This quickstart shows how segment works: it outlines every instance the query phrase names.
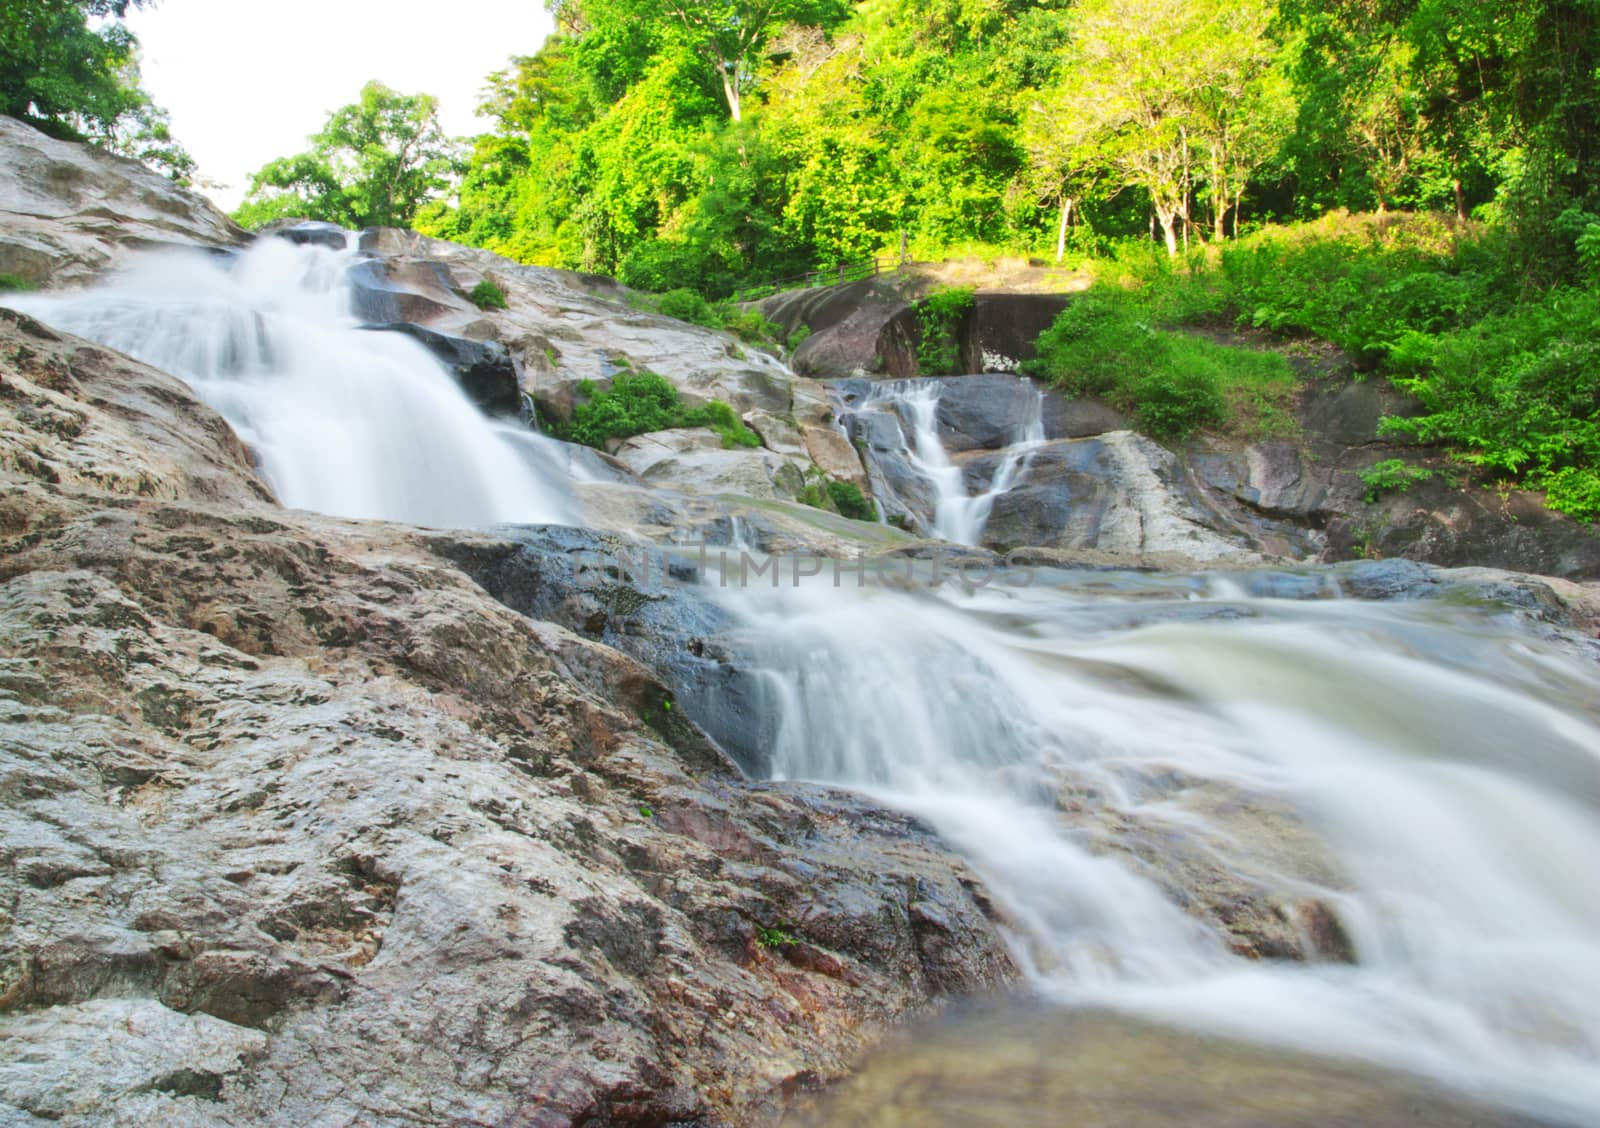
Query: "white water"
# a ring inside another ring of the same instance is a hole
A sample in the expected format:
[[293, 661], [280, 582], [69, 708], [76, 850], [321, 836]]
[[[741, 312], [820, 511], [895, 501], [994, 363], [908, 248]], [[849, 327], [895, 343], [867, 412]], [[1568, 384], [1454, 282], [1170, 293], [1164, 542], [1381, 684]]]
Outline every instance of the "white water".
[[[796, 591], [738, 593], [749, 648], [766, 671], [781, 729], [773, 755], [779, 775], [853, 786], [924, 817], [975, 865], [1019, 929], [1014, 944], [1038, 989], [1071, 1004], [1108, 1006], [1224, 1034], [1415, 1070], [1483, 1098], [1575, 1123], [1600, 1123], [1600, 887], [1589, 869], [1600, 856], [1600, 679], [1593, 664], [1521, 639], [1474, 613], [1435, 606], [1242, 599], [1224, 592], [1197, 606], [1191, 580], [1143, 578], [1138, 598], [1047, 588], [916, 595], [819, 583]], [[1275, 885], [1334, 905], [1357, 950], [1357, 965], [1254, 962], [1232, 954], [1219, 935], [1182, 911], [1135, 861], [1092, 847], [1107, 826], [1131, 823], [1220, 842], [1226, 868], [1260, 873], [1260, 855], [1197, 799], [1221, 789], [1291, 808], [1338, 876], [1320, 881], [1285, 866]], [[1056, 803], [1063, 789], [1089, 808], [1069, 816]]]
[[183, 379], [231, 424], [253, 451], [264, 476], [285, 505], [329, 514], [461, 528], [504, 522], [557, 522], [569, 519], [559, 457], [547, 439], [484, 417], [422, 345], [401, 334], [361, 331], [351, 312], [345, 274], [353, 254], [263, 238], [229, 264], [197, 254], [171, 253], [142, 257], [106, 285], [62, 295], [7, 296], [7, 303], [63, 330], [106, 344]]
[[1043, 394], [1035, 392], [1028, 415], [1017, 423], [1015, 431], [987, 488], [973, 495], [967, 492], [963, 468], [949, 457], [938, 435], [937, 410], [941, 384], [930, 380], [889, 381], [874, 389], [860, 409], [893, 412], [904, 438], [908, 422], [911, 434], [905, 438], [905, 453], [910, 464], [930, 485], [935, 501], [929, 532], [933, 537], [961, 545], [978, 545], [995, 499], [1013, 487], [1026, 470], [1036, 449], [1045, 439], [1042, 417]]

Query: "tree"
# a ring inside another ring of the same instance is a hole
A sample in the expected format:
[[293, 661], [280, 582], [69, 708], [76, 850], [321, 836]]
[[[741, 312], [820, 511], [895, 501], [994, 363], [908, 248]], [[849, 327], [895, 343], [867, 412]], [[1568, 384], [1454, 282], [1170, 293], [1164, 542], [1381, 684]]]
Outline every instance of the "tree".
[[321, 131], [311, 136], [309, 151], [270, 162], [252, 176], [250, 191], [234, 217], [245, 226], [258, 226], [273, 219], [294, 216], [336, 223], [346, 227], [409, 226], [422, 204], [448, 187], [458, 167], [458, 147], [445, 136], [438, 122], [436, 99], [428, 95], [402, 95], [374, 80], [362, 88], [359, 101], [334, 111]]
[[621, 29], [646, 27], [665, 23], [677, 26], [696, 53], [710, 66], [721, 88], [732, 122], [742, 119], [742, 98], [769, 38], [787, 24], [830, 27], [841, 20], [849, 8], [842, 0], [586, 0], [580, 5], [593, 34], [611, 36]]
[[1073, 10], [1073, 40], [1068, 49], [1062, 80], [1047, 99], [1083, 117], [1082, 131], [1096, 160], [1110, 167], [1123, 184], [1146, 191], [1170, 254], [1177, 254], [1179, 230], [1188, 238], [1196, 182], [1209, 170], [1218, 230], [1251, 169], [1276, 150], [1275, 126], [1267, 124], [1267, 110], [1277, 103], [1260, 90], [1272, 72], [1273, 47], [1264, 35], [1273, 4], [1260, 0], [1082, 0]]
[[[134, 38], [120, 19], [146, 0], [0, 0], [0, 112], [26, 121], [53, 136], [88, 141], [141, 160], [183, 182], [194, 170], [194, 161], [171, 136], [166, 115], [142, 89]], [[90, 18], [101, 21], [98, 27], [90, 28]]]

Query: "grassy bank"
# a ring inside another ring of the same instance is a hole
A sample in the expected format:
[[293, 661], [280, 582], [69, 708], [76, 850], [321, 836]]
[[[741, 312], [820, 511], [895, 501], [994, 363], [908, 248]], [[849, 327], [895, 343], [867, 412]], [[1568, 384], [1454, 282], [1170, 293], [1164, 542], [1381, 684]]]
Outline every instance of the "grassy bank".
[[1097, 281], [1042, 337], [1034, 372], [1074, 394], [1099, 395], [1134, 413], [1143, 428], [1163, 437], [1181, 437], [1198, 428], [1221, 427], [1246, 437], [1282, 432], [1294, 383], [1286, 361], [1275, 352], [1231, 347], [1195, 332], [1250, 330], [1282, 345], [1313, 338], [1334, 343], [1354, 358], [1361, 378], [1374, 373], [1417, 397], [1425, 410], [1418, 418], [1386, 420], [1385, 433], [1445, 445], [1455, 458], [1499, 480], [1544, 490], [1550, 507], [1587, 521], [1600, 513], [1600, 217], [1574, 212], [1561, 218], [1573, 255], [1556, 283], [1535, 284], [1517, 273], [1502, 232], [1424, 215], [1352, 216], [1337, 212], [1313, 223], [1272, 229], [1172, 260], [1140, 244], [1085, 264]]

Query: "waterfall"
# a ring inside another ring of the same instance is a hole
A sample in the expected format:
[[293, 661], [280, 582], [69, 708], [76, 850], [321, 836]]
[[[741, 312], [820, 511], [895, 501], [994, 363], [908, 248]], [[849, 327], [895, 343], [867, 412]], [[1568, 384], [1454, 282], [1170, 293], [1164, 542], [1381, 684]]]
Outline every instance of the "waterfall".
[[[1375, 603], [1339, 597], [1340, 573], [1322, 570], [1223, 577], [1059, 572], [1001, 575], [986, 586], [839, 585], [834, 574], [795, 571], [790, 587], [708, 587], [739, 625], [727, 643], [763, 686], [775, 736], [769, 750], [774, 775], [857, 789], [923, 819], [972, 863], [1003, 912], [1014, 954], [1037, 993], [1073, 1006], [1110, 1008], [1231, 1037], [1399, 1066], [1510, 1107], [1576, 1123], [1600, 1123], [1600, 887], [1586, 867], [1600, 857], [1600, 677], [1593, 658], [1551, 642], [1478, 599]], [[401, 335], [358, 331], [344, 276], [354, 253], [263, 239], [231, 262], [194, 255], [147, 255], [107, 285], [75, 293], [7, 298], [22, 310], [183, 377], [241, 433], [284, 503], [333, 514], [447, 526], [560, 521], [567, 516], [557, 448], [538, 436], [484, 419], [419, 343]], [[895, 423], [929, 531], [953, 543], [977, 544], [995, 498], [1021, 482], [1044, 435], [1038, 400], [980, 491], [939, 439], [938, 381], [878, 384], [856, 410]], [[1180, 847], [1196, 866], [1265, 891], [1263, 901], [1327, 906], [1355, 959], [1306, 963], [1245, 958], [1164, 863]], [[736, 557], [754, 552], [762, 531], [731, 517], [726, 538]]]
[[[938, 410], [942, 382], [924, 379], [885, 382], [876, 386], [856, 410], [886, 414], [894, 420], [902, 439], [902, 454], [911, 468], [929, 488], [932, 512], [922, 516], [928, 535], [956, 544], [978, 546], [995, 499], [1015, 486], [1026, 471], [1037, 448], [1045, 441], [1042, 393], [1034, 389], [1028, 413], [1017, 423], [987, 488], [969, 493], [966, 470], [949, 456], [939, 435]], [[876, 492], [894, 494], [881, 472], [874, 474]]]
[[122, 351], [184, 380], [230, 423], [252, 450], [263, 475], [285, 505], [334, 515], [449, 527], [470, 527], [505, 522], [559, 522], [570, 518], [554, 444], [519, 427], [495, 423], [481, 414], [424, 346], [400, 334], [361, 331], [351, 312], [345, 273], [355, 254], [265, 237], [230, 262], [189, 251], [143, 255], [105, 285], [58, 295], [8, 295], [5, 302], [56, 327]]
[[[1470, 608], [1328, 599], [1323, 575], [1308, 573], [1306, 601], [1260, 598], [1184, 576], [1046, 576], [1029, 587], [911, 592], [813, 582], [795, 590], [744, 590], [731, 596], [752, 663], [764, 672], [779, 731], [772, 756], [777, 775], [857, 788], [925, 819], [975, 866], [1011, 920], [1017, 955], [1038, 991], [1072, 1005], [1106, 1007], [1238, 1038], [1411, 1069], [1490, 1100], [1581, 1123], [1600, 1118], [1600, 888], [1584, 867], [1600, 855], [1600, 685], [1593, 663], [1541, 644]], [[1114, 844], [1128, 834], [1200, 843], [1224, 873], [1266, 875], [1269, 886], [1331, 904], [1354, 950], [1355, 964], [1251, 960], [1235, 954], [1215, 928], [1186, 912], [1148, 864]]]

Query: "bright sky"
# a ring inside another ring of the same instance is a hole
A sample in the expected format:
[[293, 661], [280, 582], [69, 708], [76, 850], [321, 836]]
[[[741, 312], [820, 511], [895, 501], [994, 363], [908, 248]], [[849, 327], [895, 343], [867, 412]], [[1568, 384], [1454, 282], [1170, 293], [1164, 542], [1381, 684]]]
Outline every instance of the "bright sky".
[[198, 161], [201, 176], [227, 186], [201, 189], [227, 210], [237, 205], [254, 170], [273, 158], [302, 151], [331, 110], [355, 101], [362, 85], [374, 78], [403, 93], [429, 93], [439, 98], [443, 127], [453, 135], [470, 135], [488, 126], [473, 115], [487, 74], [502, 68], [511, 56], [535, 53], [553, 26], [541, 0], [277, 0], [263, 7], [210, 0], [159, 0], [151, 7], [130, 12], [128, 23], [141, 41], [144, 83], [158, 104], [170, 111], [173, 133]]

